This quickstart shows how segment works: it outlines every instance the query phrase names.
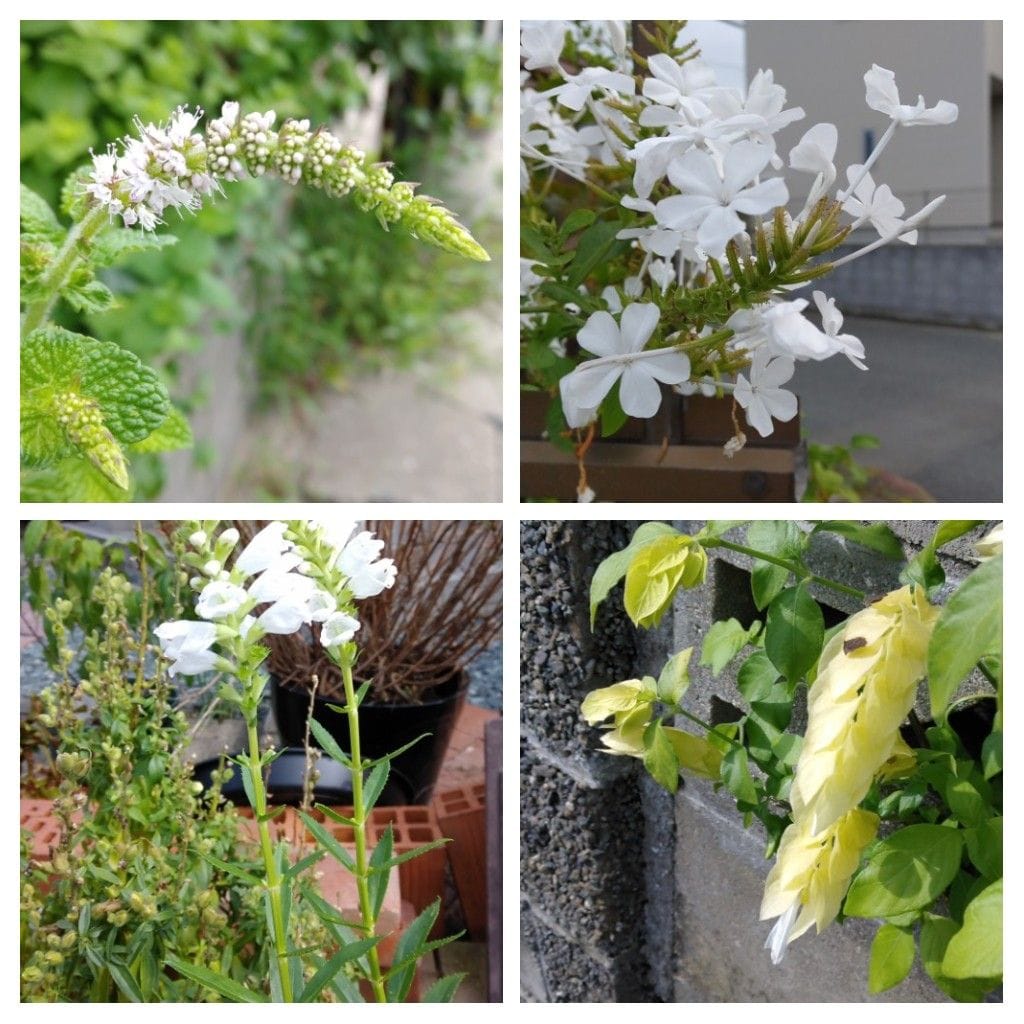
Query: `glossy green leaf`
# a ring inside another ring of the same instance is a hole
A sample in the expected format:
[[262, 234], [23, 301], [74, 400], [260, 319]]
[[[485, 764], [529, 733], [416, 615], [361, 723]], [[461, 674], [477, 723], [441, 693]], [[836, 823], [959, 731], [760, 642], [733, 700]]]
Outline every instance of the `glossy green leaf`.
[[671, 707], [677, 707], [690, 686], [690, 680], [688, 666], [693, 653], [692, 648], [685, 648], [671, 657], [664, 667], [657, 682], [657, 695], [659, 700]]
[[933, 718], [938, 721], [944, 717], [949, 702], [958, 686], [982, 657], [1002, 655], [1002, 556], [997, 556], [984, 563], [972, 572], [944, 606], [934, 629], [928, 650], [928, 680]]
[[943, 972], [942, 966], [946, 950], [951, 939], [959, 929], [959, 925], [950, 918], [926, 913], [921, 926], [920, 937], [920, 950], [921, 960], [926, 972], [943, 992], [955, 1000], [962, 1002], [980, 1002], [993, 984], [974, 979], [960, 980], [949, 978]]
[[797, 682], [818, 661], [824, 641], [824, 621], [821, 609], [804, 585], [797, 585], [781, 592], [769, 606], [765, 631], [765, 653], [782, 675], [791, 683]]
[[957, 830], [937, 825], [917, 824], [899, 830], [879, 843], [865, 866], [853, 880], [845, 901], [844, 914], [855, 917], [889, 917], [926, 907], [941, 894], [952, 881], [958, 871], [963, 847], [961, 834]]
[[717, 677], [728, 663], [756, 636], [762, 624], [756, 620], [748, 630], [737, 619], [732, 619], [716, 621], [706, 632], [703, 639], [700, 664], [711, 668], [713, 676]]
[[654, 780], [669, 792], [674, 794], [678, 790], [679, 774], [679, 764], [674, 747], [661, 721], [655, 719], [645, 731], [643, 762], [645, 767]]
[[999, 816], [990, 818], [974, 828], [965, 830], [964, 836], [969, 858], [974, 866], [984, 876], [990, 879], [1000, 878], [1003, 874], [1003, 817]]
[[813, 529], [814, 533], [825, 532], [838, 534], [862, 546], [875, 551], [893, 560], [900, 560], [904, 557], [903, 544], [886, 523], [873, 523], [867, 524], [850, 521], [824, 521], [816, 524]]
[[1000, 878], [974, 898], [965, 910], [963, 927], [951, 937], [942, 960], [942, 973], [947, 977], [957, 979], [984, 978], [999, 978], [1003, 972], [1003, 882]]
[[742, 746], [734, 746], [723, 756], [721, 767], [721, 777], [727, 789], [741, 802], [754, 805], [757, 801], [757, 792], [749, 767], [747, 752]]
[[896, 986], [906, 978], [913, 964], [915, 953], [915, 945], [912, 933], [891, 924], [883, 924], [877, 931], [871, 946], [869, 969], [869, 991], [874, 995]]
[[750, 702], [763, 699], [770, 693], [780, 677], [780, 673], [772, 663], [765, 652], [756, 650], [743, 664], [740, 668], [737, 676], [737, 686], [743, 696]]
[[590, 609], [591, 629], [593, 627], [598, 607], [613, 587], [624, 578], [633, 556], [641, 547], [659, 537], [671, 535], [679, 532], [664, 522], [649, 522], [641, 525], [635, 532], [628, 546], [621, 551], [616, 552], [604, 559], [597, 568], [591, 581], [590, 594]]

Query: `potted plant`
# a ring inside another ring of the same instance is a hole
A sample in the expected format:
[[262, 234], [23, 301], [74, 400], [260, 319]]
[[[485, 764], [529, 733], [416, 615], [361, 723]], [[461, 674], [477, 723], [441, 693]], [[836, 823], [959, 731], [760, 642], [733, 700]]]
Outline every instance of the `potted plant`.
[[[496, 521], [412, 521], [368, 522], [365, 529], [378, 535], [400, 569], [396, 583], [363, 609], [360, 659], [353, 669], [357, 683], [369, 687], [359, 710], [364, 749], [371, 758], [410, 745], [392, 758], [393, 802], [428, 803], [468, 687], [467, 665], [497, 637], [501, 622], [501, 524]], [[346, 751], [349, 743], [346, 720], [332, 708], [342, 701], [342, 678], [318, 641], [317, 623], [296, 634], [268, 637], [274, 711], [284, 744], [296, 747], [305, 745], [309, 712]], [[253, 524], [238, 523], [239, 531], [253, 531]]]

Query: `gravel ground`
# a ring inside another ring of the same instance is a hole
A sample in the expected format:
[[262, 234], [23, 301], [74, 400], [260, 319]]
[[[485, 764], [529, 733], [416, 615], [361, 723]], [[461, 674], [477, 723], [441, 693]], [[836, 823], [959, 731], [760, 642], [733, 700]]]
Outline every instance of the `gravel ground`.
[[502, 710], [502, 644], [499, 640], [481, 654], [469, 665], [470, 684], [468, 696], [471, 703], [489, 709]]

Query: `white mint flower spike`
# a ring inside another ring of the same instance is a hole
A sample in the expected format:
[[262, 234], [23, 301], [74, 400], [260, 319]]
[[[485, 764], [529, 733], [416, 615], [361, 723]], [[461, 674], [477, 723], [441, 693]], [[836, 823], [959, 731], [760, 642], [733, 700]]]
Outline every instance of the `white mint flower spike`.
[[627, 415], [643, 418], [654, 416], [661, 404], [661, 392], [658, 381], [674, 385], [689, 378], [690, 362], [687, 356], [671, 348], [643, 350], [658, 324], [659, 308], [651, 303], [631, 303], [624, 308], [618, 325], [610, 313], [601, 311], [592, 314], [578, 335], [579, 345], [601, 358], [585, 361], [560, 380], [563, 407], [570, 427], [583, 426], [588, 420], [580, 421], [573, 413], [596, 410], [617, 380], [621, 379], [619, 397], [622, 408]]
[[748, 422], [765, 438], [773, 432], [772, 418], [786, 423], [797, 414], [798, 404], [795, 395], [778, 386], [790, 380], [794, 372], [794, 360], [781, 356], [772, 358], [767, 347], [761, 347], [755, 352], [750, 369], [751, 379], [749, 383], [742, 373], [737, 376], [734, 392], [735, 400], [745, 411]]
[[692, 150], [668, 166], [669, 181], [684, 194], [666, 198], [656, 204], [655, 214], [659, 224], [672, 230], [697, 230], [697, 244], [711, 257], [721, 257], [729, 239], [747, 230], [739, 214], [765, 214], [788, 201], [788, 190], [782, 178], [773, 178], [758, 184], [751, 184], [766, 167], [772, 156], [771, 148], [755, 142], [739, 142], [727, 151], [721, 176], [711, 155], [699, 150]]

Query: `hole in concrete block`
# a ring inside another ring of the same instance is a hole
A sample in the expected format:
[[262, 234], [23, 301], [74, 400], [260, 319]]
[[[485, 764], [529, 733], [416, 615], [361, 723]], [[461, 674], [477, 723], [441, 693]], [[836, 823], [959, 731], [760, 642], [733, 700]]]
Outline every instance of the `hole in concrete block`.
[[751, 594], [749, 572], [721, 560], [713, 562], [713, 620], [717, 621], [735, 618], [746, 628], [759, 618], [763, 621], [763, 617], [756, 607]]
[[843, 611], [838, 610], [819, 602], [823, 615], [826, 630], [840, 624], [848, 618], [848, 613]]
[[718, 725], [737, 721], [743, 717], [744, 712], [731, 703], [720, 698], [712, 694], [711, 701], [711, 725]]

